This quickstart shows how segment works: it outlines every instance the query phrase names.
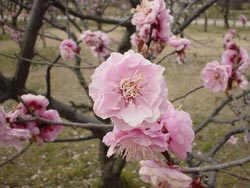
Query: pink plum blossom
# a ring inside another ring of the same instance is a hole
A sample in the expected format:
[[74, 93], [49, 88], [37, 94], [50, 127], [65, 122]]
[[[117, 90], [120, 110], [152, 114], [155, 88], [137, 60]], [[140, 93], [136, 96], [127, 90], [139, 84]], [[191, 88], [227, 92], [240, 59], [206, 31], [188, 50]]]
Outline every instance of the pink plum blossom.
[[168, 44], [173, 47], [174, 47], [177, 54], [177, 62], [180, 64], [182, 64], [185, 57], [185, 50], [189, 50], [190, 49], [191, 41], [185, 38], [177, 39], [176, 36], [173, 36], [169, 39]]
[[247, 21], [247, 19], [245, 15], [241, 14], [239, 18], [243, 25], [245, 25]]
[[63, 127], [58, 125], [52, 125], [44, 124], [38, 121], [34, 121], [22, 123], [15, 123], [15, 122], [19, 117], [24, 118], [31, 118], [34, 116], [40, 117], [49, 120], [59, 122], [61, 121], [60, 117], [57, 111], [55, 110], [46, 110], [46, 108], [49, 104], [48, 99], [41, 95], [37, 95], [27, 94], [21, 96], [22, 102], [17, 106], [16, 110], [10, 113], [8, 113], [8, 118], [12, 128], [16, 128], [25, 130], [29, 130], [30, 134], [31, 134], [34, 141], [38, 144], [43, 144], [43, 142], [51, 142], [55, 140], [58, 135], [63, 129]]
[[145, 24], [153, 24], [156, 20], [156, 18], [161, 11], [165, 10], [166, 5], [165, 4], [164, 0], [143, 0], [140, 2], [142, 3], [136, 6], [135, 12], [131, 21], [133, 25], [135, 25], [139, 27], [143, 26]]
[[62, 58], [66, 61], [69, 61], [73, 59], [74, 58], [78, 48], [76, 42], [71, 39], [66, 39], [62, 41], [60, 45], [60, 54]]
[[[31, 110], [34, 115], [40, 116], [45, 112], [47, 105], [48, 107], [49, 102], [47, 98], [41, 95], [25, 94], [26, 95], [22, 95], [21, 98], [23, 103], [20, 103], [17, 107], [17, 109], [19, 109], [23, 115], [27, 115], [28, 113], [30, 116], [29, 112], [26, 107], [28, 107], [30, 111]], [[25, 105], [23, 104], [24, 102], [25, 104]]]
[[7, 115], [3, 108], [0, 105], [0, 147], [6, 147], [6, 148], [10, 147], [14, 147], [18, 150], [20, 150], [22, 149], [21, 140], [22, 139], [28, 140], [30, 137], [30, 132], [27, 130], [16, 128], [10, 128], [6, 120], [7, 119]]
[[84, 44], [86, 44], [89, 48], [90, 46], [91, 51], [94, 56], [98, 56], [104, 57], [108, 55], [109, 55], [109, 51], [107, 48], [107, 47], [109, 44], [110, 40], [109, 36], [105, 33], [100, 31], [97, 31], [93, 32], [89, 30], [88, 30], [84, 32], [80, 35], [81, 40], [83, 40]]
[[156, 121], [160, 116], [162, 114], [166, 112], [167, 106], [167, 90], [163, 75], [164, 69], [162, 66], [153, 64], [141, 55], [130, 50], [124, 54], [116, 53], [111, 53], [111, 56], [97, 68], [92, 76], [92, 81], [89, 87], [89, 94], [94, 101], [94, 112], [100, 117], [105, 119], [111, 117], [114, 122], [118, 125], [120, 130], [126, 130], [137, 127], [143, 122], [152, 123]]
[[227, 141], [229, 143], [233, 145], [234, 145], [238, 142], [238, 138], [232, 135]]
[[22, 139], [28, 140], [31, 137], [30, 134], [29, 130], [17, 128], [13, 128], [7, 127], [4, 132], [5, 133], [0, 134], [0, 147], [6, 147], [6, 148], [10, 147], [14, 147], [18, 150], [20, 151], [22, 149], [21, 140]]
[[232, 44], [236, 44], [233, 42], [233, 38], [236, 34], [236, 31], [233, 29], [231, 29], [225, 34], [224, 39], [224, 45], [228, 50], [230, 47], [230, 45], [232, 49]]
[[170, 137], [169, 142], [169, 150], [171, 151], [180, 158], [184, 160], [186, 157], [188, 152], [191, 152], [192, 148], [192, 143], [195, 137], [194, 132], [192, 128], [192, 121], [190, 116], [187, 112], [175, 110], [173, 106], [173, 105], [170, 104], [166, 113], [162, 116], [160, 120], [160, 124], [164, 124], [163, 125], [167, 133], [169, 133]]
[[231, 66], [227, 65], [222, 65], [218, 63], [220, 62], [214, 61], [213, 62], [207, 63], [206, 67], [203, 69], [201, 74], [203, 82], [204, 82], [204, 86], [213, 92], [219, 92], [224, 91], [227, 89], [229, 77], [231, 76]]
[[139, 169], [139, 174], [141, 178], [144, 182], [150, 183], [156, 188], [164, 188], [162, 187], [171, 188], [188, 188], [192, 182], [192, 179], [186, 175], [175, 168], [168, 165], [160, 161], [159, 161], [144, 160], [140, 162], [141, 166], [140, 171]]
[[[40, 128], [40, 135], [39, 135], [44, 141], [48, 142], [52, 142], [57, 138], [58, 134], [62, 131], [64, 127], [63, 126], [55, 125], [46, 125]], [[52, 109], [50, 110], [48, 110], [43, 113], [42, 117], [48, 120], [59, 122], [61, 122], [61, 119], [57, 111]]]
[[168, 146], [167, 142], [169, 139], [169, 134], [163, 133], [159, 125], [155, 124], [154, 126], [148, 129], [142, 128], [136, 128], [129, 130], [125, 131], [117, 130], [116, 129], [108, 133], [104, 136], [103, 141], [107, 146], [110, 146], [107, 155], [109, 157], [112, 155], [120, 155], [128, 161], [135, 160], [141, 160], [146, 157], [152, 158], [156, 158], [158, 152], [163, 152], [168, 150]]
[[238, 48], [238, 47], [234, 50], [230, 50], [230, 49], [225, 51], [222, 56], [221, 64], [224, 65], [228, 65], [232, 67], [232, 69], [234, 69], [239, 73], [244, 73], [247, 68], [250, 67], [250, 58], [248, 54], [247, 50], [246, 50], [242, 48]]
[[156, 31], [155, 35], [156, 35], [155, 39], [161, 42], [167, 43], [172, 35], [173, 35], [171, 31], [171, 24], [173, 20], [173, 16], [171, 15], [170, 14], [170, 10], [164, 10], [158, 15], [156, 24], [155, 24], [154, 28]]

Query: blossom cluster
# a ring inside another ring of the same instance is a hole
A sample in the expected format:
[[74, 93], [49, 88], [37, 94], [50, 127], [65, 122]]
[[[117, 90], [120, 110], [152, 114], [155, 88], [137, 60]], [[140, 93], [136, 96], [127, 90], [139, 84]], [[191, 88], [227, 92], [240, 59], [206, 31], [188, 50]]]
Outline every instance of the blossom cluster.
[[205, 68], [203, 69], [201, 74], [204, 84], [204, 86], [213, 92], [220, 92], [232, 89], [238, 86], [245, 90], [250, 89], [250, 84], [248, 80], [245, 76], [246, 71], [250, 66], [250, 58], [248, 53], [246, 49], [240, 47], [233, 41], [233, 37], [237, 34], [235, 30], [229, 30], [227, 34], [224, 37], [224, 45], [226, 49], [222, 55], [221, 64], [217, 61], [213, 61], [207, 64]]
[[[141, 4], [137, 5], [136, 9], [134, 9], [134, 13], [131, 21], [136, 27], [137, 32], [131, 36], [131, 43], [136, 46], [140, 52], [148, 51], [146, 52], [150, 53], [145, 55], [155, 56], [161, 52], [167, 44], [174, 47], [177, 53], [177, 62], [182, 63], [185, 55], [184, 50], [188, 50], [191, 42], [187, 39], [177, 39], [171, 31], [171, 24], [173, 20], [173, 16], [170, 14], [170, 10], [166, 9], [166, 5], [164, 0], [142, 0]], [[150, 43], [152, 48], [147, 49], [149, 46]]]
[[109, 36], [105, 33], [101, 31], [97, 31], [93, 32], [89, 30], [85, 31], [80, 35], [80, 37], [81, 39], [86, 46], [90, 48], [93, 55], [97, 57], [99, 56], [101, 57], [105, 57], [109, 55], [110, 53], [107, 47], [109, 44], [110, 40]]
[[6, 113], [2, 107], [0, 109], [0, 147], [15, 147], [20, 150], [21, 148], [21, 140], [24, 139], [28, 140], [31, 139], [40, 145], [46, 142], [51, 142], [55, 140], [59, 133], [63, 130], [63, 126], [56, 125], [44, 124], [38, 121], [19, 121], [35, 117], [40, 117], [52, 121], [60, 122], [61, 119], [57, 111], [52, 109], [46, 110], [47, 106], [48, 106], [49, 102], [44, 96], [38, 95], [26, 94], [21, 96], [21, 101], [18, 105], [15, 110]]
[[[150, 182], [154, 185], [156, 180], [158, 186], [163, 183], [174, 184], [173, 187], [186, 187], [191, 183], [191, 179], [170, 165], [162, 164], [163, 163], [159, 158], [159, 154], [170, 151], [181, 159], [186, 159], [187, 153], [191, 151], [194, 138], [194, 133], [192, 127], [192, 121], [188, 113], [174, 109], [173, 105], [167, 100], [167, 87], [163, 76], [164, 68], [159, 65], [155, 65], [145, 58], [140, 54], [131, 50], [123, 54], [117, 53], [111, 53], [111, 56], [97, 68], [92, 76], [92, 81], [89, 86], [89, 94], [92, 98], [94, 102], [94, 112], [103, 119], [110, 118], [114, 125], [113, 131], [108, 133], [104, 136], [103, 141], [109, 148], [107, 155], [109, 157], [113, 155], [117, 156], [121, 156], [128, 161], [135, 160], [140, 161], [148, 158], [149, 162], [141, 162], [142, 167], [140, 173], [143, 181]], [[155, 171], [152, 178], [152, 170], [160, 165], [164, 173]], [[171, 181], [175, 173], [178, 180]]]

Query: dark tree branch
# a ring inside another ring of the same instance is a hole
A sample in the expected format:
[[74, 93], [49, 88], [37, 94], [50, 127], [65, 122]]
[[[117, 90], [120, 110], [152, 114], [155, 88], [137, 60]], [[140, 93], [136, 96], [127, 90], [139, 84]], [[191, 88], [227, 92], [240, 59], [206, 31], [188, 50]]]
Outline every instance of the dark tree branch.
[[[29, 21], [27, 27], [25, 31], [24, 38], [22, 44], [21, 52], [20, 56], [24, 58], [31, 59], [33, 58], [34, 52], [34, 48], [39, 31], [43, 23], [43, 18], [46, 10], [48, 6], [48, 0], [42, 0], [44, 1], [36, 0], [35, 0], [33, 4], [31, 12]], [[26, 80], [27, 80], [31, 63], [28, 61], [23, 60], [19, 60], [18, 63], [15, 75], [13, 79], [13, 95], [15, 95], [21, 92], [25, 87]]]

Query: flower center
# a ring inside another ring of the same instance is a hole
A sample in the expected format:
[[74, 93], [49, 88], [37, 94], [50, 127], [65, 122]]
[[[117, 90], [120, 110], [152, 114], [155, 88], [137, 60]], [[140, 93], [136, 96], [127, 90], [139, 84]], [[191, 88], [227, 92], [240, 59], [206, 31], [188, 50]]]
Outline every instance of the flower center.
[[126, 102], [128, 102], [132, 99], [133, 99], [138, 96], [140, 88], [141, 88], [139, 84], [144, 80], [144, 77], [142, 73], [140, 74], [135, 76], [131, 78], [123, 78], [120, 83], [120, 91], [123, 97], [125, 98]]
[[219, 73], [215, 73], [214, 76], [215, 80], [219, 80], [220, 78], [220, 74]]

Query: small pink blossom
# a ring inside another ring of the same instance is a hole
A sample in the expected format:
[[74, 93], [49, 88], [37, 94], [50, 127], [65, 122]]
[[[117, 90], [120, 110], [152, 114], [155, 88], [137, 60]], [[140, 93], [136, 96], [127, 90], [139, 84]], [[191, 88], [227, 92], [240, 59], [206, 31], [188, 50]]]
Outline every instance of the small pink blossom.
[[20, 151], [22, 149], [21, 140], [23, 139], [27, 140], [31, 137], [30, 134], [29, 130], [24, 129], [14, 128], [7, 127], [2, 135], [1, 133], [0, 136], [0, 147], [6, 147], [6, 148], [10, 147], [14, 147], [18, 150]]
[[6, 121], [7, 115], [2, 107], [0, 105], [0, 147], [4, 147], [6, 148], [10, 147], [14, 147], [18, 150], [20, 150], [22, 149], [21, 140], [22, 139], [28, 140], [30, 137], [30, 132], [27, 130], [20, 129], [16, 128], [11, 128]]
[[239, 18], [243, 25], [245, 25], [247, 21], [247, 19], [245, 15], [241, 14]]
[[[64, 127], [59, 125], [46, 125], [40, 128], [40, 133], [39, 137], [41, 137], [44, 141], [48, 142], [52, 142], [57, 138], [58, 134], [62, 131]], [[48, 110], [43, 113], [42, 117], [48, 120], [59, 122], [61, 122], [61, 119], [57, 111], [50, 109], [52, 110]]]
[[224, 39], [224, 46], [228, 49], [230, 49], [230, 45], [231, 47], [232, 49], [232, 44], [236, 44], [233, 42], [233, 38], [236, 34], [236, 31], [233, 29], [231, 29], [225, 34]]
[[69, 61], [73, 59], [74, 59], [76, 52], [77, 54], [77, 48], [78, 50], [77, 44], [71, 39], [66, 39], [62, 41], [60, 45], [60, 52], [61, 56], [65, 61]]
[[163, 125], [167, 133], [169, 133], [170, 137], [169, 144], [169, 150], [171, 151], [180, 158], [184, 160], [186, 157], [188, 152], [191, 152], [192, 148], [192, 143], [195, 137], [194, 132], [192, 128], [192, 121], [190, 116], [187, 112], [175, 110], [173, 106], [173, 105], [170, 104], [166, 113], [160, 119], [160, 124], [164, 124]]
[[179, 64], [183, 64], [183, 63], [185, 56], [185, 51], [190, 49], [191, 41], [185, 38], [177, 39], [176, 36], [173, 36], [169, 39], [168, 44], [173, 47], [174, 47], [177, 54], [177, 61]]
[[238, 138], [232, 135], [227, 141], [229, 143], [233, 145], [234, 145], [238, 142]]
[[173, 16], [171, 15], [170, 14], [170, 10], [163, 10], [165, 11], [161, 11], [161, 12], [157, 17], [157, 21], [154, 27], [155, 31], [156, 29], [155, 36], [156, 34], [155, 38], [157, 38], [154, 40], [159, 40], [157, 41], [167, 43], [172, 35], [173, 35], [171, 31], [171, 24], [173, 20]]
[[107, 48], [107, 47], [109, 44], [110, 40], [109, 36], [105, 33], [100, 31], [97, 31], [93, 32], [89, 30], [88, 30], [84, 32], [80, 35], [81, 40], [89, 47], [90, 47], [91, 51], [94, 56], [98, 56], [104, 57], [108, 55], [109, 55], [109, 51]]
[[228, 65], [222, 65], [218, 63], [220, 62], [214, 61], [210, 63], [207, 63], [206, 67], [203, 69], [201, 74], [203, 82], [204, 82], [204, 86], [213, 92], [219, 92], [224, 91], [227, 89], [229, 77], [231, 76], [231, 67]]
[[250, 58], [248, 54], [247, 50], [246, 50], [242, 48], [237, 48], [233, 50], [227, 50], [223, 53], [221, 63], [223, 65], [228, 65], [232, 67], [232, 69], [235, 69], [237, 73], [244, 73], [247, 68], [250, 67]]
[[141, 128], [137, 128], [126, 131], [117, 130], [113, 130], [113, 132], [109, 132], [104, 136], [103, 141], [107, 146], [110, 146], [107, 155], [109, 157], [115, 154], [116, 156], [120, 155], [128, 161], [135, 160], [141, 160], [146, 157], [152, 158], [156, 158], [158, 152], [163, 152], [168, 150], [168, 146], [167, 142], [169, 139], [169, 134], [162, 133], [159, 125], [155, 124], [155, 125], [148, 129]]
[[136, 127], [144, 121], [149, 123], [153, 123], [159, 118], [161, 114], [165, 113], [167, 108], [167, 90], [163, 75], [164, 68], [161, 66], [153, 64], [141, 55], [130, 50], [124, 54], [112, 53], [110, 57], [97, 68], [92, 76], [92, 81], [89, 87], [89, 93], [94, 101], [94, 112], [100, 117], [105, 119], [110, 117], [120, 126], [119, 130], [127, 130]]
[[[23, 115], [25, 115], [29, 114], [30, 116], [29, 112], [26, 107], [28, 107], [34, 114], [35, 115], [40, 116], [45, 112], [47, 105], [48, 107], [49, 102], [47, 98], [41, 95], [25, 94], [26, 95], [22, 95], [21, 98], [23, 102], [18, 105], [17, 109], [19, 109]], [[25, 104], [25, 105], [23, 104], [24, 102]]]
[[144, 182], [150, 183], [156, 188], [164, 188], [162, 187], [171, 188], [188, 188], [192, 182], [192, 179], [186, 175], [175, 168], [168, 165], [162, 162], [146, 160], [140, 161], [141, 167], [139, 171], [139, 174], [141, 178]]
[[140, 27], [144, 25], [145, 24], [153, 24], [156, 20], [156, 18], [161, 11], [165, 10], [166, 5], [165, 4], [164, 0], [143, 0], [140, 2], [142, 3], [136, 6], [135, 12], [131, 21], [133, 25], [139, 26]]

